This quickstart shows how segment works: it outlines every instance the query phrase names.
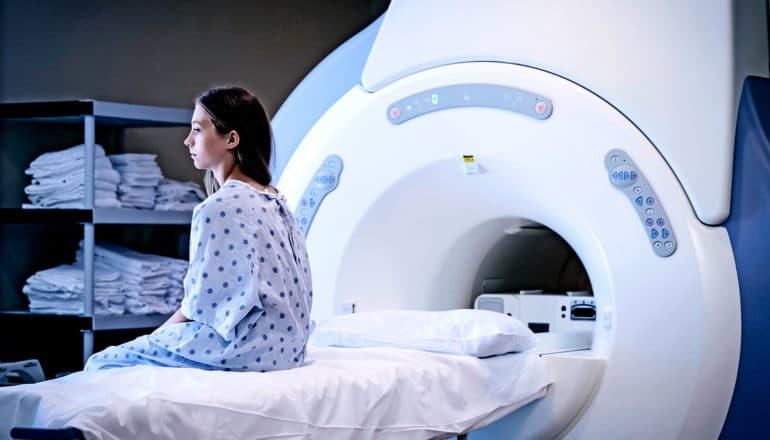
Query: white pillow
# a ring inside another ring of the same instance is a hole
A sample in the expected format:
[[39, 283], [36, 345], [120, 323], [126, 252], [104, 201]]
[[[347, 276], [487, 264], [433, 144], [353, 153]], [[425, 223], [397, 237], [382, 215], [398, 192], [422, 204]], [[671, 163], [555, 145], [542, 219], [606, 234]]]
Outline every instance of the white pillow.
[[429, 311], [397, 310], [375, 311], [342, 315], [317, 322], [308, 343], [315, 346], [350, 347], [354, 348], [369, 347], [391, 347], [415, 349], [441, 353], [464, 354], [479, 357], [483, 357], [526, 350], [535, 346], [535, 337], [532, 331], [519, 320], [501, 313], [485, 310], [465, 309], [446, 311]]

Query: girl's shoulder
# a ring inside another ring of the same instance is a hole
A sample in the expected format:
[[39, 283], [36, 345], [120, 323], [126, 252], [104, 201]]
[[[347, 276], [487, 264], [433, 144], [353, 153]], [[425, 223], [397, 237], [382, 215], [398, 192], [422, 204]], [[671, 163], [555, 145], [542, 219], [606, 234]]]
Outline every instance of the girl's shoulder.
[[227, 185], [210, 195], [193, 209], [193, 221], [198, 217], [219, 214], [226, 210], [242, 208], [248, 205], [252, 207], [255, 203], [259, 203], [257, 195], [249, 192], [247, 188], [242, 188], [238, 186]]

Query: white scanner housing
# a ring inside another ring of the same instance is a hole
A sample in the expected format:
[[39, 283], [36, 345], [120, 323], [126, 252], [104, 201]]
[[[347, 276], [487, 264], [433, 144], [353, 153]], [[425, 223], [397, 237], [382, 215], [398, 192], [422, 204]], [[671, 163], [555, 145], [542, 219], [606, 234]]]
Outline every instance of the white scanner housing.
[[[728, 215], [735, 113], [740, 82], [746, 74], [768, 74], [764, 2], [679, 0], [663, 2], [614, 1], [582, 2], [394, 0], [386, 13], [359, 84], [348, 90], [312, 127], [292, 155], [277, 184], [308, 225], [307, 240], [314, 283], [313, 317], [317, 319], [352, 310], [407, 309], [437, 310], [472, 307], [481, 291], [480, 279], [506, 277], [515, 289], [551, 283], [558, 289], [591, 290], [596, 307], [596, 320], [589, 349], [546, 356], [557, 380], [544, 398], [473, 434], [474, 439], [572, 438], [677, 439], [717, 439], [729, 408], [740, 352], [740, 295], [732, 250], [726, 230], [718, 225]], [[493, 95], [504, 101], [504, 90], [517, 90], [526, 110], [501, 109], [490, 104]], [[449, 95], [461, 105], [434, 110]], [[651, 232], [662, 233], [659, 218], [672, 238], [663, 240]], [[309, 207], [312, 192], [329, 191]], [[651, 226], [645, 224], [647, 208], [654, 208]], [[629, 186], [616, 178], [621, 177], [635, 176]], [[633, 193], [639, 185], [641, 206]], [[469, 172], [466, 156], [475, 162]]]

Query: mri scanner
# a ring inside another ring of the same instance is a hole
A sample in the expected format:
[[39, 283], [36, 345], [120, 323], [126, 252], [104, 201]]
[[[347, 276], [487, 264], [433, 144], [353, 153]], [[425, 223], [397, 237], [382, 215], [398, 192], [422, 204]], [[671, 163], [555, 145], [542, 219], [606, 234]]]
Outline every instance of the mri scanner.
[[399, 308], [433, 310], [471, 307], [481, 294], [540, 289], [547, 292], [588, 291], [596, 312], [588, 348], [571, 346], [569, 335], [556, 333], [540, 348], [556, 379], [547, 396], [471, 435], [473, 439], [566, 438], [706, 439], [756, 434], [756, 416], [767, 396], [752, 400], [751, 389], [760, 389], [738, 365], [749, 334], [767, 327], [747, 328], [740, 308], [752, 302], [748, 290], [739, 288], [739, 252], [725, 225], [734, 197], [733, 155], [737, 108], [745, 76], [767, 76], [768, 63], [765, 1], [682, 0], [659, 2], [601, 0], [588, 5], [581, 2], [394, 0], [384, 15], [327, 57], [292, 93], [274, 119], [276, 154], [272, 170], [306, 234], [314, 280], [314, 317], [318, 319], [348, 312]]

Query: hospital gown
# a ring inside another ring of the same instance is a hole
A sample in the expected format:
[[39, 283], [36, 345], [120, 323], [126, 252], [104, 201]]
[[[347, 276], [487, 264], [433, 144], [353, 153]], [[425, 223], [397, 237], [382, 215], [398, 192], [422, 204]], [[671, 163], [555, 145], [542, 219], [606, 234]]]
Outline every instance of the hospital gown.
[[294, 368], [302, 364], [310, 328], [309, 316], [312, 302], [311, 278], [304, 238], [282, 195], [260, 191], [241, 181], [228, 181], [222, 188], [197, 206], [193, 213], [190, 241], [190, 266], [184, 282], [185, 294], [181, 307], [182, 313], [193, 321], [163, 326], [151, 333], [119, 346], [110, 347], [92, 356], [85, 367], [86, 371], [143, 364], [163, 366], [245, 371], [268, 371]]

